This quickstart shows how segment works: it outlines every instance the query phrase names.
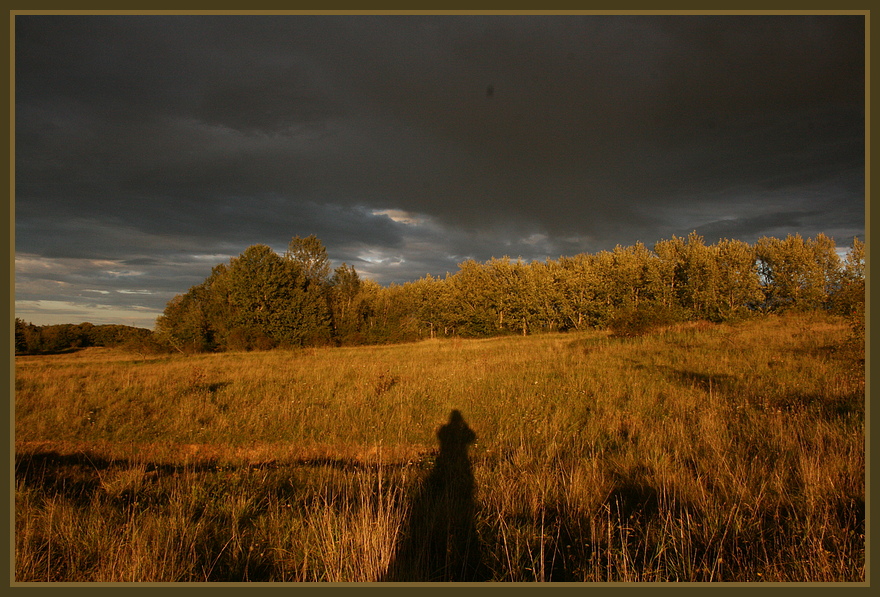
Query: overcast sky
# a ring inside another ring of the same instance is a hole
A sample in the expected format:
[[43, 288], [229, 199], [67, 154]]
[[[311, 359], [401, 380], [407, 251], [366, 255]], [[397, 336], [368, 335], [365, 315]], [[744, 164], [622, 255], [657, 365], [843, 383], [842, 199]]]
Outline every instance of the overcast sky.
[[336, 267], [344, 261], [383, 285], [453, 272], [461, 261], [506, 256], [540, 260], [686, 235], [695, 229], [710, 244], [723, 237], [753, 242], [764, 236], [829, 234], [843, 247], [865, 232], [864, 16], [20, 16], [15, 16], [15, 315], [33, 323], [118, 323], [151, 327], [169, 299], [206, 279], [212, 267], [261, 242], [282, 253], [293, 236], [318, 235]]

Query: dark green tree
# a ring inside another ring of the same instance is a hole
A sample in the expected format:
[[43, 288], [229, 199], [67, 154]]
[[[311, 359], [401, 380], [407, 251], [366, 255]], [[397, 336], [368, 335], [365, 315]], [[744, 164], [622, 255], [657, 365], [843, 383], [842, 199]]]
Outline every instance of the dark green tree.
[[19, 318], [15, 318], [15, 332], [14, 345], [16, 354], [22, 354], [31, 352], [36, 349], [38, 342], [35, 342], [35, 335], [38, 340], [38, 333], [35, 326]]
[[310, 285], [323, 286], [328, 285], [330, 272], [330, 263], [326, 249], [319, 239], [314, 234], [304, 238], [297, 236], [290, 241], [285, 258], [297, 264]]
[[330, 286], [330, 261], [325, 247], [314, 234], [304, 238], [296, 236], [290, 241], [285, 258], [305, 280], [302, 288], [306, 295], [292, 297], [292, 307], [301, 311], [303, 319], [304, 333], [301, 342], [309, 344], [326, 344], [332, 340], [332, 312]]
[[330, 341], [330, 310], [328, 305], [327, 282], [319, 280], [318, 273], [322, 270], [317, 261], [299, 253], [289, 253], [282, 258], [267, 245], [252, 245], [226, 265], [217, 265], [206, 280], [170, 302], [157, 322], [157, 334], [169, 345], [184, 352], [223, 349], [246, 350], [320, 343]]
[[355, 268], [344, 263], [334, 270], [330, 280], [329, 289], [330, 303], [332, 314], [334, 336], [338, 342], [345, 344], [357, 344], [363, 341], [363, 327], [369, 312], [362, 288], [362, 283]]
[[203, 352], [213, 350], [217, 348], [215, 329], [208, 317], [206, 308], [209, 303], [209, 284], [203, 283], [190, 289], [187, 293], [176, 296], [167, 303], [163, 314], [156, 321], [156, 335], [159, 342], [173, 349], [183, 353]]

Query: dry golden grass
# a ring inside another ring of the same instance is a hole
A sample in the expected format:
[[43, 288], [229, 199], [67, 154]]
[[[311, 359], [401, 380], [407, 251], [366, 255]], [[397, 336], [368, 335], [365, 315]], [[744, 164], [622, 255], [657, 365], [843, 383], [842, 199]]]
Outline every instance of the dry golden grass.
[[[388, 581], [393, 562], [403, 562], [407, 535], [419, 532], [425, 502], [442, 514], [452, 499], [465, 521], [439, 520], [478, 538], [479, 576], [420, 560], [422, 579], [524, 581], [864, 581], [864, 461], [864, 354], [850, 345], [844, 321], [815, 315], [762, 318], [733, 325], [686, 324], [643, 337], [622, 339], [598, 332], [471, 340], [434, 340], [406, 345], [144, 358], [112, 350], [90, 349], [67, 355], [16, 358], [16, 580], [237, 581]], [[436, 432], [457, 408], [477, 437], [468, 454], [466, 498], [430, 488], [438, 457]]]

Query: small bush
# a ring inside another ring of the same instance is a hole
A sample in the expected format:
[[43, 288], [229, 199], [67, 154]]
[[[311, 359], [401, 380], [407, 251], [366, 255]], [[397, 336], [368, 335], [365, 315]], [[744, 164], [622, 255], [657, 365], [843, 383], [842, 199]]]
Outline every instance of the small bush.
[[632, 337], [644, 335], [662, 327], [674, 324], [685, 320], [684, 315], [675, 308], [660, 304], [648, 304], [621, 308], [609, 321], [608, 328], [615, 336]]
[[866, 327], [865, 300], [865, 281], [862, 279], [846, 286], [836, 297], [835, 306], [839, 312], [845, 316], [849, 324], [851, 330], [853, 343], [864, 346]]

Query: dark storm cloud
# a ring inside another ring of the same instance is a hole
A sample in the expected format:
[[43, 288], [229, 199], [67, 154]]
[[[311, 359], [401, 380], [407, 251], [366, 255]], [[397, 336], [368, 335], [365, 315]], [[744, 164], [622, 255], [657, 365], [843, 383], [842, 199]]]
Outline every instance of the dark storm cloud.
[[[842, 242], [864, 233], [864, 19], [860, 16], [418, 16], [16, 16], [16, 252], [30, 260], [15, 272], [19, 300], [61, 297], [35, 278], [34, 267], [79, 257], [84, 278], [67, 280], [54, 265], [48, 277], [83, 292], [160, 311], [168, 296], [201, 281], [214, 265], [259, 242], [283, 252], [291, 236], [317, 234], [336, 263], [344, 261], [383, 283], [454, 271], [457, 260], [507, 255], [539, 259], [683, 235], [696, 229], [710, 241], [722, 236], [752, 241], [764, 235], [830, 233]], [[104, 277], [92, 259], [144, 269], [140, 288], [124, 277]]]

